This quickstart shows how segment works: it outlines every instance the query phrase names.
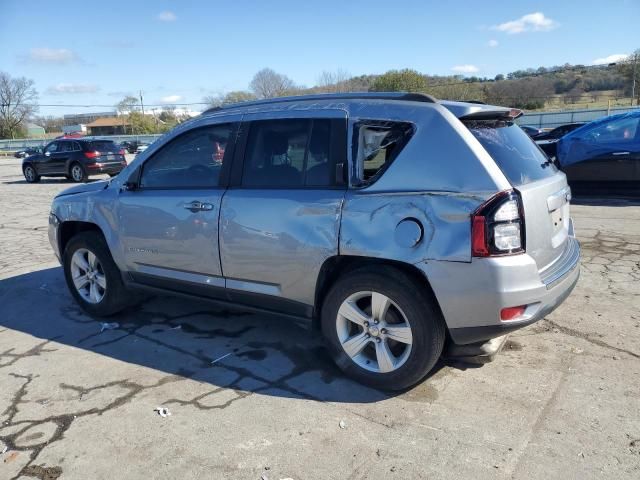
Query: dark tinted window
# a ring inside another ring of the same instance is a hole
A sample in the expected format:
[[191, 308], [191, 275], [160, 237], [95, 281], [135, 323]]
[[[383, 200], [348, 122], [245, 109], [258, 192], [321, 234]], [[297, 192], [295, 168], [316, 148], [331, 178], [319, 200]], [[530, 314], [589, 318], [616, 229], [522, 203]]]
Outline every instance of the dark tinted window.
[[283, 120], [257, 121], [252, 123], [247, 144], [242, 180], [242, 184], [248, 186], [281, 187], [325, 186], [333, 185], [332, 176], [333, 172], [330, 159], [331, 133], [329, 120], [289, 119]]
[[218, 186], [220, 173], [224, 159], [228, 156], [227, 146], [234, 126], [227, 124], [200, 128], [192, 130], [173, 140], [156, 153], [144, 164], [140, 183], [140, 187], [155, 188], [208, 188]]
[[54, 153], [59, 151], [59, 142], [52, 142], [52, 143], [48, 145], [45, 149], [45, 152], [48, 153]]
[[466, 121], [465, 124], [487, 151], [505, 175], [512, 185], [517, 186], [552, 176], [557, 172], [557, 168], [553, 164], [525, 132], [514, 123], [500, 120], [493, 120], [489, 121]]
[[111, 152], [115, 152], [119, 151], [119, 147], [112, 141], [106, 141], [103, 140], [99, 141], [95, 141], [87, 142], [86, 146], [86, 150], [88, 151]]
[[358, 182], [363, 185], [373, 183], [393, 161], [411, 138], [414, 130], [410, 123], [378, 121], [366, 121], [356, 124], [354, 131], [354, 154], [358, 171]]

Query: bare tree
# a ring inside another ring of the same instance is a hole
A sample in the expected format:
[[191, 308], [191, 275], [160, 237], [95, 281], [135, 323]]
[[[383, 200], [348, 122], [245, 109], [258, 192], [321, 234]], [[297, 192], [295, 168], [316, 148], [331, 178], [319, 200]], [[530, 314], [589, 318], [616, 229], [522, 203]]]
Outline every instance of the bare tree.
[[296, 87], [293, 81], [288, 77], [286, 75], [280, 74], [269, 68], [265, 68], [255, 74], [250, 84], [251, 91], [259, 98], [271, 98], [285, 95], [295, 89]]
[[14, 138], [15, 134], [19, 131], [23, 122], [36, 112], [38, 108], [36, 102], [38, 98], [37, 90], [35, 90], [33, 81], [24, 77], [17, 78], [13, 78], [6, 73], [0, 71], [0, 138]]
[[351, 77], [349, 73], [341, 69], [334, 71], [323, 71], [318, 78], [318, 89], [320, 92], [333, 93], [346, 92], [350, 91], [349, 81]]

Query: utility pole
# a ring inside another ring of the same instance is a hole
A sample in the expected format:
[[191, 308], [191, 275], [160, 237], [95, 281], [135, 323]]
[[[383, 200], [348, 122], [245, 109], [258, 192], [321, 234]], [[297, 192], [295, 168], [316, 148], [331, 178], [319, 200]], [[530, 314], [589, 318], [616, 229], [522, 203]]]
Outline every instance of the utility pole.
[[143, 117], [144, 117], [144, 107], [142, 91], [140, 89], [139, 93], [140, 97], [141, 109]]
[[633, 101], [635, 98], [636, 77], [636, 70], [639, 53], [635, 51], [634, 56], [634, 62], [632, 80], [632, 99], [631, 104], [633, 107]]

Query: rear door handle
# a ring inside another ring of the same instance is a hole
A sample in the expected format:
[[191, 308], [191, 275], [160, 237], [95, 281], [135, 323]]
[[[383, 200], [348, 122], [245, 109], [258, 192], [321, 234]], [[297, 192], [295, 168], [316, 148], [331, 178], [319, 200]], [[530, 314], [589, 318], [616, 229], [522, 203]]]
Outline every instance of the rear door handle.
[[184, 207], [185, 209], [189, 210], [194, 213], [201, 211], [209, 211], [213, 210], [213, 206], [211, 203], [207, 203], [199, 201], [192, 201], [192, 202], [185, 204]]

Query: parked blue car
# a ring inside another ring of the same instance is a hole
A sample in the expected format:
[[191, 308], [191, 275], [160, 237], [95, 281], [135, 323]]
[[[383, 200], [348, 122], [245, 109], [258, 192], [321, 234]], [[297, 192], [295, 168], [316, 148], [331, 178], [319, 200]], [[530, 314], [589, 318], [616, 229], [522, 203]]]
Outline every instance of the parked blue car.
[[569, 183], [592, 182], [623, 182], [627, 185], [636, 187], [640, 189], [640, 111], [609, 116], [592, 122], [571, 132], [560, 139], [557, 148], [557, 159], [562, 169], [567, 175]]

